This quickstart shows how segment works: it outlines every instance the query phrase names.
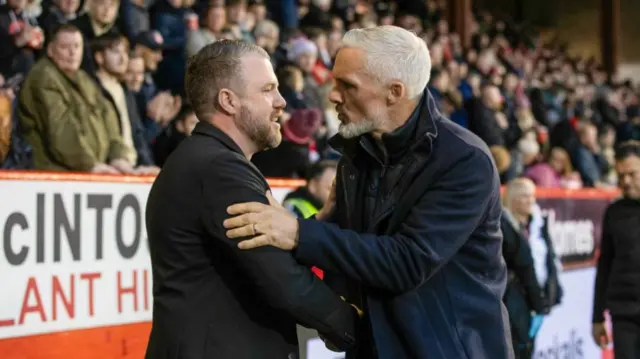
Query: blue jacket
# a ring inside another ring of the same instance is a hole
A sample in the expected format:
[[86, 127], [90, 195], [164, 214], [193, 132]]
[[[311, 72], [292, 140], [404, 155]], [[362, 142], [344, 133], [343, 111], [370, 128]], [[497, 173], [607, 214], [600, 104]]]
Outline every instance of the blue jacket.
[[[377, 190], [376, 216], [364, 219], [370, 223], [364, 227], [357, 222], [366, 200], [363, 194], [370, 185], [372, 161], [366, 148], [365, 136], [352, 139], [334, 138], [334, 146], [344, 154], [339, 165], [336, 183], [336, 213], [330, 224], [314, 220], [299, 220], [300, 229], [299, 244], [293, 255], [302, 263], [322, 268], [331, 287], [350, 301], [363, 306], [371, 326], [373, 338], [356, 337], [357, 342], [373, 343], [379, 359], [423, 358], [430, 359], [513, 359], [508, 316], [502, 301], [507, 279], [505, 265], [502, 255], [500, 184], [497, 171], [487, 147], [478, 137], [442, 116], [429, 92], [425, 91], [421, 104], [407, 124], [397, 131], [409, 134], [401, 156], [383, 165]], [[347, 353], [347, 358], [360, 358], [356, 350]]]

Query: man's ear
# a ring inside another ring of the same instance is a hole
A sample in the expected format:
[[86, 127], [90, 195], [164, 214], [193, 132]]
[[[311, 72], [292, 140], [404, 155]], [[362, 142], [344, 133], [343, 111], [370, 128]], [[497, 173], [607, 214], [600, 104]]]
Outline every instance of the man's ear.
[[240, 102], [238, 96], [232, 91], [226, 88], [224, 88], [219, 91], [217, 98], [217, 105], [221, 110], [229, 115], [234, 115], [238, 113], [240, 109]]
[[398, 81], [392, 81], [389, 87], [387, 99], [389, 104], [391, 105], [396, 103], [404, 97], [405, 97], [406, 93], [406, 88], [404, 84], [402, 82]]

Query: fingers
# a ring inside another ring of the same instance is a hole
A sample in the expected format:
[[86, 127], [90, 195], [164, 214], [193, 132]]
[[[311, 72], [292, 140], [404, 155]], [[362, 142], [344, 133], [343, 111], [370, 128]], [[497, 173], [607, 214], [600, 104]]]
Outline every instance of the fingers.
[[254, 231], [253, 224], [249, 224], [238, 228], [232, 229], [226, 232], [227, 237], [231, 239], [236, 238], [249, 237], [255, 235], [259, 233], [254, 233]]
[[238, 243], [238, 248], [243, 249], [241, 250], [246, 250], [255, 248], [269, 245], [270, 243], [268, 236], [264, 235], [259, 236], [249, 240], [242, 241]]
[[226, 219], [223, 223], [223, 226], [227, 229], [232, 229], [241, 227], [255, 223], [259, 220], [257, 213], [246, 213], [237, 216]]
[[250, 202], [246, 203], [242, 203], [230, 205], [227, 209], [227, 213], [232, 215], [236, 215], [241, 214], [253, 212], [258, 213], [262, 212], [270, 207], [264, 204], [256, 202]]

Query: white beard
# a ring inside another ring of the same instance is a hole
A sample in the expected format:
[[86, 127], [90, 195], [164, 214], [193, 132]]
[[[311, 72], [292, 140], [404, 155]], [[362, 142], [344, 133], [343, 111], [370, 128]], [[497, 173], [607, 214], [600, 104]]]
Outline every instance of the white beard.
[[341, 123], [338, 130], [342, 137], [347, 138], [353, 138], [373, 131], [379, 129], [383, 128], [384, 126], [389, 120], [384, 108], [379, 107], [374, 109], [369, 117], [362, 121], [355, 123], [346, 123], [348, 124]]

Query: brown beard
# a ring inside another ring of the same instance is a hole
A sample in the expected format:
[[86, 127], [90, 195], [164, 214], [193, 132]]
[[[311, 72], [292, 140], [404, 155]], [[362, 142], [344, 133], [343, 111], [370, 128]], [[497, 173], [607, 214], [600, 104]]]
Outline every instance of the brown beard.
[[2, 163], [7, 155], [9, 150], [11, 131], [12, 127], [11, 116], [11, 103], [9, 99], [5, 97], [0, 97], [0, 163]]
[[240, 119], [236, 124], [239, 129], [254, 143], [258, 151], [262, 151], [277, 147], [280, 143], [281, 137], [276, 135], [274, 136], [271, 132], [271, 123], [263, 120], [252, 114], [248, 107], [243, 106], [240, 111]]

